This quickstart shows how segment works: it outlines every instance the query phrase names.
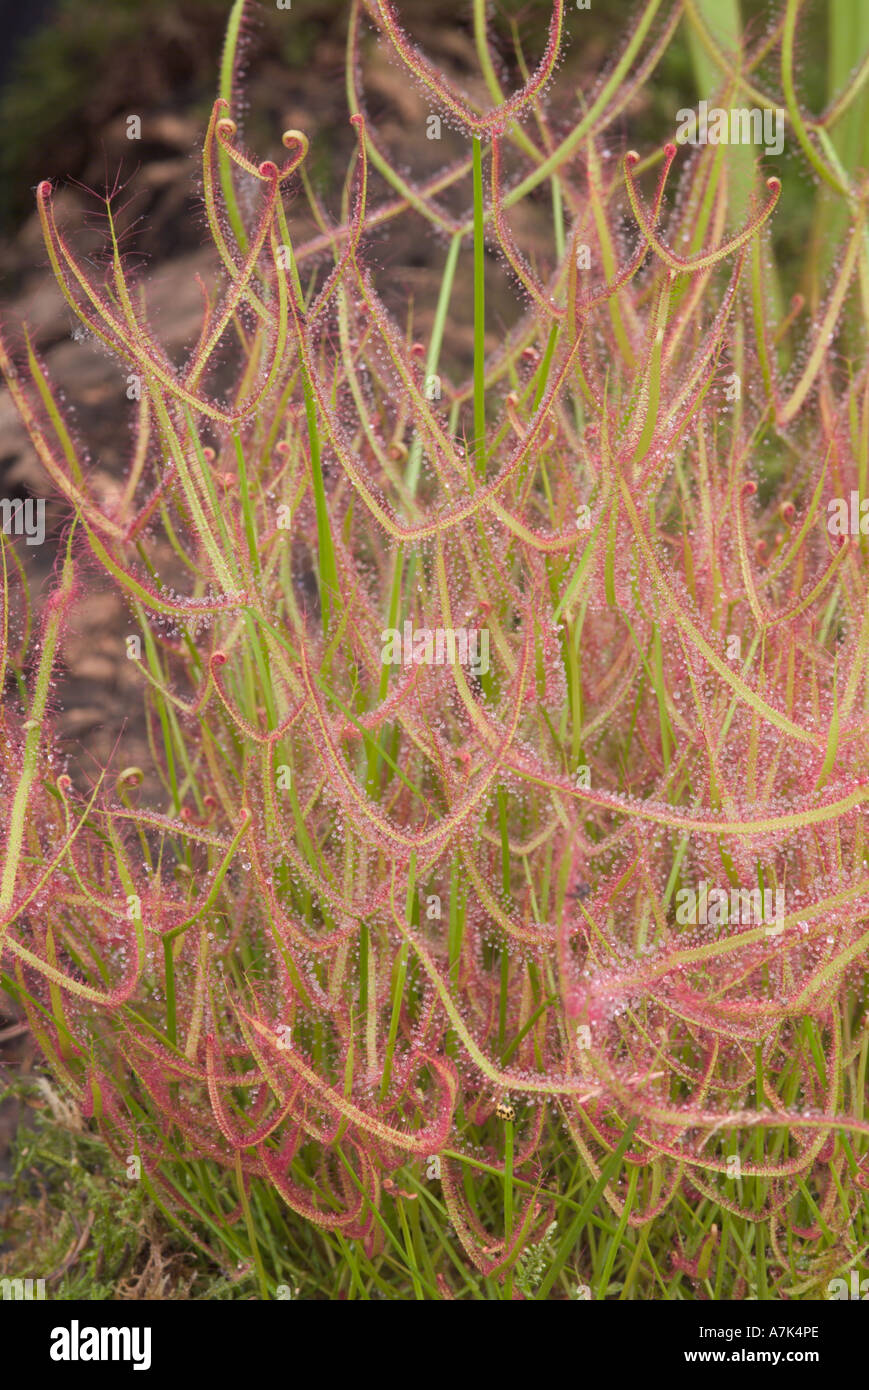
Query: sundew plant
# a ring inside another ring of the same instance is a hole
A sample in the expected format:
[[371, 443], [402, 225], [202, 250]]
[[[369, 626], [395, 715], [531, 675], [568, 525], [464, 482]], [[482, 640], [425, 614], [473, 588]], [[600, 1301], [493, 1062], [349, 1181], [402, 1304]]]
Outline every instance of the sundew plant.
[[[583, 10], [557, 1], [543, 8], [544, 42], [501, 63], [480, 0], [469, 7], [485, 100], [471, 99], [428, 59], [389, 0], [349, 5], [345, 90], [356, 146], [344, 186], [322, 197], [305, 170], [312, 131], [284, 131], [280, 157], [262, 160], [242, 139], [239, 45], [248, 17], [242, 0], [230, 12], [219, 90], [201, 148], [203, 221], [215, 252], [198, 337], [181, 363], [167, 356], [148, 320], [148, 277], [130, 272], [108, 195], [105, 264], [81, 256], [45, 181], [35, 195], [57, 291], [117, 365], [127, 472], [107, 499], [30, 334], [6, 319], [0, 365], [66, 523], [52, 588], [31, 627], [19, 541], [3, 534], [1, 976], [53, 1072], [151, 1203], [219, 1268], [250, 1267], [260, 1296], [416, 1299], [817, 1299], [866, 1262], [869, 1234], [867, 802], [869, 798], [869, 443], [866, 12], [830, 18], [829, 103], [812, 115], [800, 81], [801, 5], [789, 0], [741, 34], [735, 5], [650, 1], [635, 10], [594, 89], [554, 99], [561, 50], [582, 41]], [[152, 766], [105, 765], [87, 786], [71, 776], [54, 729], [63, 635], [97, 580], [123, 593], [129, 620], [117, 640], [138, 672]], [[417, 177], [379, 135], [366, 107], [364, 54], [380, 43], [463, 153], [434, 176]], [[410, 297], [396, 316], [373, 250], [402, 218], [437, 246], [441, 287], [421, 337]], [[704, 108], [671, 113], [669, 139], [653, 143], [633, 115], [674, 44], [690, 45]], [[473, 352], [466, 379], [447, 371], [458, 286], [473, 294]], [[778, 263], [790, 183], [808, 208], [797, 260]], [[511, 285], [512, 321], [493, 321], [486, 291], [499, 274]], [[547, 248], [523, 248], [524, 207], [546, 214]], [[294, 231], [294, 210], [307, 204], [320, 232], [304, 241]]]

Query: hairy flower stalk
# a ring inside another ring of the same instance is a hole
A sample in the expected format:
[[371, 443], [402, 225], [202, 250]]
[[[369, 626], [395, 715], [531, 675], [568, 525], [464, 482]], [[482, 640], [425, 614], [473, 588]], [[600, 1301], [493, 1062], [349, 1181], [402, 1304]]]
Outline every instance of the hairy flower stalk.
[[[774, 319], [772, 239], [783, 182], [769, 175], [735, 229], [728, 222], [728, 165], [713, 147], [651, 149], [607, 159], [628, 95], [652, 73], [680, 18], [652, 0], [569, 136], [546, 104], [567, 22], [556, 0], [543, 53], [519, 91], [506, 96], [488, 59], [489, 110], [472, 103], [414, 46], [387, 0], [352, 3], [347, 86], [356, 141], [346, 218], [306, 243], [294, 238], [288, 194], [299, 191], [309, 137], [289, 130], [283, 166], [246, 152], [228, 99], [242, 4], [235, 5], [223, 86], [204, 139], [202, 187], [219, 291], [208, 292], [200, 336], [180, 370], [159, 345], [114, 239], [105, 280], [96, 279], [56, 220], [48, 183], [36, 195], [50, 263], [69, 307], [142, 386], [131, 428], [135, 472], [111, 513], [94, 491], [37, 355], [0, 342], [0, 366], [71, 526], [66, 556], [30, 654], [8, 629], [21, 572], [5, 560], [3, 662], [27, 696], [3, 708], [2, 982], [18, 997], [47, 1058], [119, 1156], [137, 1154], [156, 1197], [203, 1240], [203, 1219], [223, 1221], [185, 1177], [201, 1159], [233, 1175], [241, 1205], [272, 1192], [305, 1221], [374, 1253], [413, 1232], [384, 1218], [399, 1186], [448, 1217], [470, 1264], [510, 1296], [549, 1296], [538, 1248], [562, 1270], [583, 1228], [543, 1170], [565, 1145], [622, 1234], [671, 1213], [688, 1196], [726, 1233], [698, 1261], [726, 1273], [727, 1231], [748, 1220], [774, 1248], [780, 1293], [797, 1297], [821, 1277], [811, 1262], [832, 1231], [842, 1257], [865, 1196], [867, 1031], [869, 702], [866, 533], [835, 537], [825, 525], [830, 499], [866, 490], [869, 392], [866, 355], [845, 369], [830, 349], [845, 310], [864, 324], [866, 183], [847, 180], [850, 229], [816, 320]], [[164, 799], [149, 805], [129, 773], [109, 768], [88, 796], [74, 793], [52, 739], [51, 696], [63, 623], [95, 567], [128, 599], [141, 642], [136, 662]], [[427, 184], [397, 173], [364, 108], [359, 50], [371, 28], [468, 142], [467, 156]], [[404, 213], [451, 237], [435, 344], [415, 344], [387, 307], [366, 251], [371, 232]], [[473, 265], [476, 330], [472, 376], [454, 383], [437, 368], [458, 263]], [[549, 180], [560, 220], [549, 259], [524, 253], [510, 213]], [[485, 336], [484, 238], [522, 296], [514, 323], [493, 348]], [[716, 913], [680, 922], [675, 903], [702, 882], [723, 891]], [[461, 1170], [476, 1163], [499, 1180], [474, 1210]], [[463, 639], [486, 631], [487, 670], [460, 659]], [[408, 629], [402, 662], [384, 665], [385, 634]], [[424, 1263], [415, 1272], [421, 1297], [444, 1293]], [[812, 127], [799, 127], [799, 147], [826, 159]], [[786, 107], [795, 126], [797, 98], [784, 49]], [[775, 922], [757, 917], [762, 894], [785, 905]]]

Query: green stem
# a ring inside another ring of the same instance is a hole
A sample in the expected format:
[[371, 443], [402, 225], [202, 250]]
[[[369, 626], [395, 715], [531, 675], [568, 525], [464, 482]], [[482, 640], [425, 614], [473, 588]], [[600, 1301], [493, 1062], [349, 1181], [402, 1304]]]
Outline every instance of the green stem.
[[[233, 91], [233, 78], [236, 54], [244, 8], [246, 0], [235, 0], [228, 23], [221, 61], [219, 94], [231, 107]], [[244, 253], [248, 247], [248, 239], [239, 210], [233, 181], [229, 156], [220, 147], [218, 156], [221, 189], [232, 229], [240, 250]]]
[[[506, 1120], [504, 1127], [505, 1167], [504, 1172], [504, 1210], [505, 1246], [509, 1248], [513, 1227], [513, 1175], [514, 1153], [514, 1132], [512, 1120]], [[513, 1272], [512, 1267], [506, 1272], [505, 1289], [505, 1296], [508, 1300], [512, 1300], [513, 1290]]]
[[474, 436], [473, 449], [477, 472], [481, 475], [485, 475], [486, 461], [485, 370], [485, 257], [482, 162], [482, 150], [479, 138], [473, 138], [474, 262]]

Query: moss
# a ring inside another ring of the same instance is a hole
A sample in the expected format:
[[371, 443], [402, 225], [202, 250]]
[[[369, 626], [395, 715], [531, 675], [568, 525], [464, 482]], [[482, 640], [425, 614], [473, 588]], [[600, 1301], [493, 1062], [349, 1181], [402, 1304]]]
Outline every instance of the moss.
[[131, 1181], [103, 1141], [77, 1120], [47, 1081], [21, 1081], [11, 1088], [27, 1108], [11, 1149], [11, 1179], [0, 1183], [0, 1277], [45, 1279], [50, 1300], [241, 1299], [249, 1297], [254, 1289], [252, 1271], [243, 1270], [240, 1276], [213, 1265], [164, 1222], [141, 1182]]

